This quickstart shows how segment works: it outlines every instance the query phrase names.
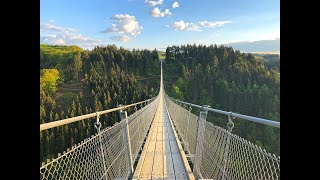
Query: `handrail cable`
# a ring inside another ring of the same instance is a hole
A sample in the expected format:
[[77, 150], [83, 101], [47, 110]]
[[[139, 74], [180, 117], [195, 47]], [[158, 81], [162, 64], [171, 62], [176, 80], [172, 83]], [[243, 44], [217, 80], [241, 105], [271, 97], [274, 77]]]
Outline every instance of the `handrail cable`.
[[275, 127], [280, 128], [280, 122], [270, 120], [256, 117], [245, 115], [240, 114], [232, 112], [229, 112], [221, 110], [211, 108], [186, 102], [171, 98], [172, 97], [168, 97], [170, 98], [174, 101], [185, 104], [191, 106], [199, 108], [205, 110], [215, 112], [220, 114], [224, 114], [225, 115], [230, 116], [233, 118], [238, 118], [254, 122], [266, 125]]
[[40, 132], [44, 130], [45, 130], [71, 123], [86, 119], [93, 117], [99, 116], [105, 114], [116, 111], [125, 109], [136, 105], [152, 101], [157, 97], [153, 97], [153, 98], [143, 101], [135, 103], [128, 105], [123, 105], [123, 106], [111, 109], [109, 109], [101, 111], [88, 114], [74, 117], [60, 120], [47, 123], [41, 124], [40, 127]]

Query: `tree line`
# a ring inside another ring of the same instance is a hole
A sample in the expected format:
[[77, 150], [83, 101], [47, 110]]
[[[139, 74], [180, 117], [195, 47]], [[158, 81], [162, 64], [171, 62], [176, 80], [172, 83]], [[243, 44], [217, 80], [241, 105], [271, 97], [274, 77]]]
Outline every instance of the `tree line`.
[[[40, 49], [40, 124], [90, 113], [115, 107], [119, 104], [129, 104], [153, 97], [158, 94], [160, 72], [159, 65], [159, 53], [156, 49], [152, 51], [135, 49], [131, 51], [111, 45], [95, 47], [91, 50], [84, 50], [77, 46], [67, 46], [45, 45], [41, 44]], [[165, 54], [165, 60], [163, 65], [165, 90], [168, 95], [174, 98], [197, 104], [206, 104], [218, 109], [279, 121], [280, 117], [280, 71], [277, 66], [267, 67], [263, 59], [249, 53], [242, 53], [229, 47], [212, 45], [208, 46], [202, 45], [183, 45], [167, 47]], [[91, 119], [78, 122], [43, 131], [40, 135], [40, 162], [53, 157], [75, 144], [96, 133], [94, 126], [95, 120]], [[279, 141], [280, 134], [278, 129], [236, 119], [233, 132], [246, 139], [264, 148], [268, 151], [279, 155], [280, 149]], [[111, 126], [119, 119], [119, 115], [116, 111], [100, 118], [103, 127]], [[209, 112], [207, 120], [226, 128], [226, 117]]]
[[[166, 58], [164, 62], [164, 72], [165, 88], [169, 96], [185, 101], [202, 105], [209, 105], [214, 108], [273, 120], [280, 121], [280, 70], [275, 66], [271, 68], [266, 66], [263, 59], [248, 53], [243, 53], [230, 47], [213, 45], [207, 46], [206, 45], [192, 45], [170, 46], [166, 48]], [[280, 151], [280, 133], [279, 129], [266, 126], [251, 122], [247, 122], [243, 120], [235, 120], [235, 127], [233, 132], [246, 139], [264, 148], [268, 151], [279, 155]], [[226, 128], [226, 117], [210, 112], [207, 119], [215, 124]]]
[[[83, 50], [79, 47], [75, 46], [64, 46], [40, 45], [40, 124], [77, 116], [107, 109], [115, 108], [120, 104], [129, 104], [151, 98], [158, 94], [159, 78], [152, 80], [139, 80], [143, 77], [154, 76], [160, 74], [158, 53], [156, 49], [152, 51], [146, 50], [138, 50], [134, 49], [130, 51], [123, 48], [118, 48], [114, 45], [96, 47], [91, 50]], [[44, 131], [40, 133], [40, 163], [49, 158], [53, 158], [73, 145], [96, 133], [94, 126], [95, 120], [85, 120]], [[103, 127], [112, 126], [115, 122], [119, 120], [119, 114], [116, 112], [101, 116], [100, 121]]]

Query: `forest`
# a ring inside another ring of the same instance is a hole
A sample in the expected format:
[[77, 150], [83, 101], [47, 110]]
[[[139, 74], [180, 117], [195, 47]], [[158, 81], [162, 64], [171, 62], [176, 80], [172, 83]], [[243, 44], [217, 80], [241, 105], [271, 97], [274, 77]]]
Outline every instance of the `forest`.
[[[276, 121], [280, 121], [280, 70], [277, 66], [267, 67], [264, 57], [251, 54], [252, 53], [243, 53], [230, 47], [213, 45], [207, 46], [206, 45], [184, 45], [167, 47], [166, 52], [166, 58], [164, 62], [164, 80], [166, 81], [165, 88], [169, 96], [184, 101], [201, 105], [209, 105], [214, 108], [272, 120]], [[269, 152], [275, 153], [276, 155], [280, 155], [280, 129], [236, 119], [234, 120], [235, 126], [232, 132], [264, 148]], [[212, 122], [217, 125], [226, 128], [227, 120], [225, 116], [220, 115], [213, 113], [209, 113], [207, 120]]]
[[255, 58], [259, 58], [263, 59], [264, 62], [267, 68], [271, 69], [275, 67], [278, 67], [276, 68], [280, 69], [280, 54], [253, 54], [257, 57]]
[[[280, 121], [280, 66], [274, 65], [267, 66], [265, 57], [247, 53], [242, 53], [229, 47], [213, 45], [208, 46], [202, 45], [184, 45], [167, 47], [165, 52], [135, 49], [129, 50], [114, 45], [100, 46], [96, 47], [91, 50], [84, 50], [77, 46], [63, 46], [40, 44], [40, 124], [99, 111], [105, 109], [115, 108], [120, 104], [129, 104], [152, 98], [158, 94], [160, 69], [159, 60], [164, 59], [163, 65], [165, 89], [166, 93], [171, 97], [181, 100], [201, 105], [209, 105], [214, 108], [273, 120]], [[40, 163], [49, 159], [53, 158], [73, 145], [96, 133], [93, 120], [85, 120], [44, 131], [40, 133]], [[240, 120], [235, 120], [235, 127], [233, 132], [277, 155], [280, 153], [280, 133], [279, 129]], [[112, 126], [119, 118], [119, 113], [111, 113], [105, 116], [101, 116], [102, 127]], [[225, 116], [209, 113], [207, 120], [225, 128], [227, 121]], [[194, 114], [200, 112], [193, 109]]]
[[[89, 51], [76, 46], [61, 46], [40, 44], [40, 124], [77, 116], [115, 107], [120, 104], [129, 104], [145, 100], [156, 96], [159, 90], [159, 81], [160, 70], [158, 53], [156, 49], [152, 51], [146, 50], [134, 50], [130, 51], [123, 48], [118, 48], [114, 45], [110, 45], [103, 47], [96, 47]], [[96, 130], [93, 125], [94, 120], [82, 120], [82, 121], [44, 131], [40, 133], [40, 163], [49, 158], [53, 158], [73, 145], [78, 143], [96, 133]], [[119, 120], [119, 113], [111, 113], [100, 118], [103, 128], [113, 125], [115, 121]]]

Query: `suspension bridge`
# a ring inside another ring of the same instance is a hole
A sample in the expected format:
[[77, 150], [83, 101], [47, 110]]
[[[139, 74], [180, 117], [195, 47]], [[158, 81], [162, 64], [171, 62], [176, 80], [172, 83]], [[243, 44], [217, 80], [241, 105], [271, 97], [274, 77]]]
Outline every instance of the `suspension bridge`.
[[[161, 62], [160, 90], [158, 96], [144, 101], [128, 105], [121, 105], [116, 108], [56, 121], [40, 125], [40, 132], [52, 128], [91, 118], [96, 118], [95, 126], [97, 130], [96, 134], [75, 145], [63, 152], [58, 154], [56, 158], [43, 162], [40, 168], [40, 179], [47, 179], [172, 179], [217, 179], [227, 180], [250, 179], [258, 180], [267, 179], [280, 179], [280, 158], [256, 145], [232, 133], [234, 124], [232, 119], [236, 118], [279, 128], [281, 123], [265, 119], [233, 113], [211, 108], [209, 106], [192, 104], [171, 98], [165, 94], [163, 85], [162, 64]], [[119, 110], [121, 120], [110, 127], [102, 128], [99, 120], [100, 116]], [[206, 121], [208, 112], [212, 112], [227, 115], [227, 130]], [[134, 108], [135, 112], [128, 117], [126, 108]], [[191, 112], [192, 108], [197, 108], [201, 110], [199, 116]], [[141, 107], [138, 111], [137, 105]]]

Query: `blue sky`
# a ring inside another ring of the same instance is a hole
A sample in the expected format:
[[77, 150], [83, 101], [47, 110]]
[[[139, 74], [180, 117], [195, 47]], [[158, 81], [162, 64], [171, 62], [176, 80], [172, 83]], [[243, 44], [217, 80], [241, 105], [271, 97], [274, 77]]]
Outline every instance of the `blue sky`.
[[115, 44], [127, 48], [143, 48], [152, 49], [156, 48], [162, 50], [169, 45], [177, 45], [190, 43], [203, 44], [223, 44], [233, 42], [267, 40], [280, 38], [280, 0], [40, 0], [40, 43], [68, 45], [74, 44], [89, 49], [97, 45]]

